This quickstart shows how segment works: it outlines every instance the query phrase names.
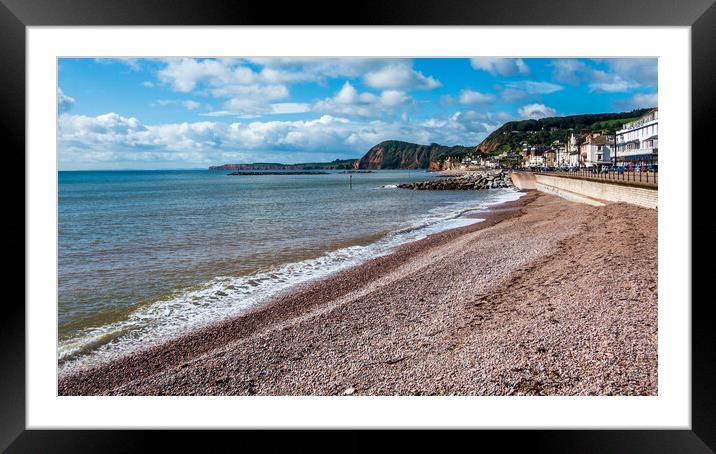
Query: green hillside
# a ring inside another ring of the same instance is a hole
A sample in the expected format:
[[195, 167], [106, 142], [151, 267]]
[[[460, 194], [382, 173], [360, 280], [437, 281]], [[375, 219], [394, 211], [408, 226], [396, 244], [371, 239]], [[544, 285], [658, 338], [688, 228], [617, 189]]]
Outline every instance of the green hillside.
[[505, 150], [520, 150], [524, 141], [530, 146], [550, 146], [556, 139], [564, 143], [572, 132], [578, 133], [582, 130], [597, 131], [604, 131], [611, 133], [621, 128], [623, 124], [634, 120], [646, 113], [649, 109], [640, 109], [629, 112], [593, 114], [585, 114], [561, 117], [552, 117], [535, 120], [535, 119], [508, 122], [493, 132], [478, 146], [478, 150], [483, 153], [492, 153]]

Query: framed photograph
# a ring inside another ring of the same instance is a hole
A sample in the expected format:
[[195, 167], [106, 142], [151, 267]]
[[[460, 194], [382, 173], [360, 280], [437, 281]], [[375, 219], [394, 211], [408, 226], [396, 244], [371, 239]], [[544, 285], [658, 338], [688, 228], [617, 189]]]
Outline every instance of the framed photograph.
[[[460, 435], [504, 442], [504, 429], [516, 430], [512, 447], [554, 451], [711, 452], [715, 448], [713, 342], [706, 301], [692, 296], [699, 269], [692, 267], [692, 202], [699, 173], [692, 173], [693, 149], [706, 150], [707, 121], [712, 121], [716, 8], [711, 0], [672, 2], [522, 2], [385, 2], [319, 18], [313, 12], [335, 10], [336, 4], [273, 6], [208, 2], [2, 1], [3, 129], [8, 152], [25, 150], [25, 305], [7, 303], [2, 332], [3, 357], [1, 447], [9, 452], [136, 451], [162, 432], [132, 429], [362, 429], [342, 436], [345, 450], [370, 450], [366, 429], [478, 429]], [[173, 442], [199, 449], [207, 445], [178, 434]], [[230, 431], [211, 441], [224, 444]], [[387, 446], [404, 446], [402, 436]]]

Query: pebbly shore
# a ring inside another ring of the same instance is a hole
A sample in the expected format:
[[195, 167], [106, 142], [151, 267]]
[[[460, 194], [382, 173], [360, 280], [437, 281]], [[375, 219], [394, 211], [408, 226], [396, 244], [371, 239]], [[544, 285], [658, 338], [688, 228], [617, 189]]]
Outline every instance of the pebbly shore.
[[438, 176], [438, 178], [431, 180], [414, 182], [399, 184], [399, 188], [419, 190], [476, 190], [506, 188], [513, 186], [509, 173], [499, 170], [496, 171], [477, 171], [469, 172], [456, 176]]
[[486, 221], [434, 235], [399, 248], [393, 253], [295, 290], [252, 312], [115, 361], [59, 378], [60, 395], [657, 395], [657, 211], [621, 204], [594, 207], [572, 203], [554, 196], [533, 192], [478, 216]]

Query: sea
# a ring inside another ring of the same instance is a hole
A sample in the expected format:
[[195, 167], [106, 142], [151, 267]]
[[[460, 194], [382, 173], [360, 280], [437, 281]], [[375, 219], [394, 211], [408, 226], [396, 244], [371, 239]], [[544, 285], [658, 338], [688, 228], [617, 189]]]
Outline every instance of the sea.
[[298, 284], [316, 280], [389, 252], [398, 246], [444, 230], [481, 221], [463, 216], [469, 212], [479, 212], [491, 205], [519, 198], [520, 193], [511, 189], [472, 191], [418, 191], [396, 188], [399, 183], [436, 178], [434, 174], [413, 170], [380, 170], [373, 173], [346, 174], [335, 171], [319, 175], [281, 175], [229, 176], [227, 171], [175, 170], [171, 171], [60, 171], [58, 175], [58, 364], [61, 371], [93, 365], [169, 339], [205, 325], [243, 313]]

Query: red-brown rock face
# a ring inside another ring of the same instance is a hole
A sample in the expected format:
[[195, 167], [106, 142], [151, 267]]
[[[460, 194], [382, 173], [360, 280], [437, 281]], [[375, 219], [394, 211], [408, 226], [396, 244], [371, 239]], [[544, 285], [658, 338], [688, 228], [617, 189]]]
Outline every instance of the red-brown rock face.
[[383, 159], [384, 154], [384, 150], [381, 145], [377, 145], [370, 149], [359, 161], [358, 164], [358, 168], [363, 169], [380, 169]]

